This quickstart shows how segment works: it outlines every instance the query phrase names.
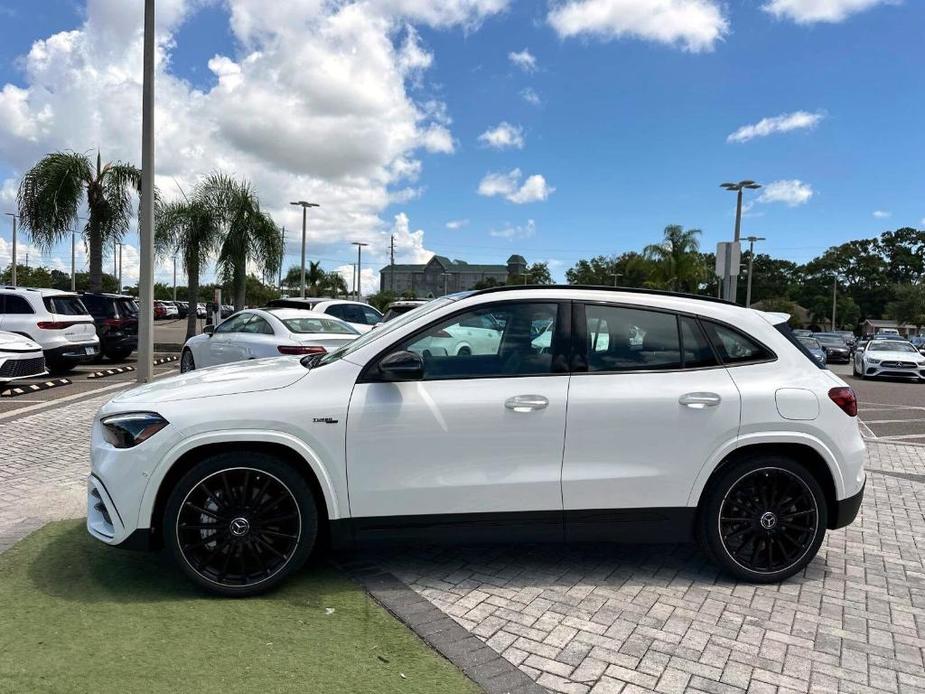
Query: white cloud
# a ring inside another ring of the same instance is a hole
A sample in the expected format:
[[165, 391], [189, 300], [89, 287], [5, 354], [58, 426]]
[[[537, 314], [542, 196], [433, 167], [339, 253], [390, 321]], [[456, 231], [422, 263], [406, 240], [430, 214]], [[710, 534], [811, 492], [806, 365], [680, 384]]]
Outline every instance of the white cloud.
[[880, 219], [885, 219], [891, 217], [891, 212], [884, 210], [875, 210], [872, 214], [873, 217]]
[[769, 0], [761, 9], [779, 18], [789, 19], [799, 24], [810, 24], [818, 22], [838, 23], [852, 15], [869, 9], [882, 4], [896, 4], [896, 0]]
[[797, 179], [786, 179], [772, 182], [764, 186], [762, 193], [758, 198], [759, 203], [783, 203], [791, 207], [798, 206], [806, 203], [814, 196], [814, 191], [810, 185]]
[[507, 173], [489, 173], [481, 181], [478, 188], [478, 193], [486, 197], [501, 196], [516, 204], [521, 204], [546, 200], [556, 189], [548, 185], [544, 177], [539, 174], [530, 175], [521, 185], [522, 173], [518, 167]]
[[782, 133], [799, 129], [812, 129], [824, 118], [824, 114], [820, 112], [812, 113], [804, 111], [796, 111], [762, 119], [756, 123], [743, 126], [739, 128], [727, 137], [727, 142], [746, 142], [757, 137], [764, 137], [777, 133]]
[[500, 229], [493, 229], [489, 231], [490, 235], [497, 238], [512, 239], [522, 239], [529, 238], [535, 235], [535, 223], [533, 219], [528, 219], [526, 224], [514, 226], [508, 224]]
[[631, 37], [679, 46], [683, 49], [692, 52], [710, 51], [729, 31], [729, 25], [717, 0], [570, 0], [555, 6], [548, 15], [548, 21], [562, 38], [582, 35], [591, 35], [605, 39]]
[[516, 126], [504, 121], [479, 135], [478, 140], [486, 146], [496, 149], [504, 149], [511, 148], [522, 149], [524, 146], [523, 130], [521, 126]]
[[446, 223], [446, 228], [453, 230], [457, 230], [463, 228], [469, 224], [469, 219], [458, 219], [456, 220], [451, 220]]
[[534, 72], [537, 68], [537, 62], [535, 57], [526, 48], [518, 52], [510, 52], [508, 55], [509, 60], [517, 67], [526, 72]]
[[[421, 173], [420, 151], [450, 153], [456, 148], [444, 104], [418, 101], [408, 87], [432, 65], [433, 57], [411, 25], [474, 30], [486, 18], [505, 9], [508, 0], [368, 0], [361, 2], [226, 0], [235, 45], [234, 57], [215, 55], [207, 62], [216, 84], [200, 90], [171, 72], [170, 56], [181, 23], [203, 4], [200, 0], [161, 0], [158, 7], [156, 125], [157, 184], [166, 199], [179, 196], [178, 185], [188, 192], [200, 176], [218, 168], [251, 180], [273, 218], [289, 228], [290, 252], [298, 249], [292, 231], [301, 227], [301, 213], [287, 201], [306, 198], [322, 204], [309, 215], [309, 254], [345, 257], [349, 240], [379, 237], [389, 226], [380, 216], [389, 204], [415, 196], [420, 190], [409, 186]], [[0, 85], [0, 165], [11, 169], [16, 179], [44, 153], [60, 149], [90, 151], [100, 145], [104, 161], [120, 159], [140, 164], [142, 5], [115, 0], [88, 0], [82, 25], [35, 42], [21, 61], [22, 83]], [[387, 245], [381, 243], [373, 253], [384, 259]]]
[[520, 94], [523, 99], [528, 103], [534, 106], [538, 106], [542, 103], [539, 94], [532, 88], [528, 87], [521, 90]]

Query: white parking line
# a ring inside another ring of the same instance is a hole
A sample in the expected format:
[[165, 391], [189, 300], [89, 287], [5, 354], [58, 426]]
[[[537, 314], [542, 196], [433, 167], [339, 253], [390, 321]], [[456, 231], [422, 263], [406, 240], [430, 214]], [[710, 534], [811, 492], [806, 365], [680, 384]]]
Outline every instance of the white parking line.
[[888, 441], [910, 439], [925, 439], [925, 434], [910, 434], [908, 435], [898, 435], [890, 436], [878, 437], [880, 441]]
[[894, 419], [872, 420], [868, 420], [864, 423], [868, 424], [891, 424], [896, 423], [919, 422], [925, 422], [925, 418], [912, 418], [908, 419]]
[[859, 419], [858, 422], [860, 427], [864, 430], [866, 430], [866, 434], [862, 430], [862, 436], [865, 438], [869, 438], [874, 439], [879, 438], [870, 428], [864, 421]]

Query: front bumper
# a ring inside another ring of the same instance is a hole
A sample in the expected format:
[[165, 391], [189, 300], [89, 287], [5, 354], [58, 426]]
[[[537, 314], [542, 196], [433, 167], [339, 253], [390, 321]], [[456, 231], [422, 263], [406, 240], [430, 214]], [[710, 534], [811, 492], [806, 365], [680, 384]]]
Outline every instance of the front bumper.
[[925, 379], [925, 367], [918, 367], [908, 366], [898, 367], [880, 363], [876, 365], [867, 363], [865, 366], [864, 375], [868, 377], [889, 377], [919, 379]]
[[47, 371], [44, 358], [41, 352], [35, 352], [13, 356], [9, 354], [5, 357], [0, 357], [0, 384], [20, 379], [37, 377], [45, 375]]
[[829, 529], [836, 529], [844, 527], [852, 523], [858, 515], [861, 506], [866, 485], [866, 479], [861, 488], [857, 493], [850, 497], [837, 501], [829, 519]]
[[826, 357], [828, 363], [850, 363], [850, 354], [848, 351], [842, 352], [833, 352], [829, 351], [831, 352], [827, 352]]

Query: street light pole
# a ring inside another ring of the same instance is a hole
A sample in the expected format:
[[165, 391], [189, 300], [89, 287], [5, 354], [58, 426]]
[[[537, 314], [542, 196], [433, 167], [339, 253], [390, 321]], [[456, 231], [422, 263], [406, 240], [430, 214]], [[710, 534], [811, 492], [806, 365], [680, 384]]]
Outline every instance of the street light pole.
[[[720, 186], [728, 191], [735, 191], [737, 194], [736, 213], [734, 235], [734, 244], [740, 243], [743, 189], [759, 189], [761, 185], [751, 180], [746, 179], [735, 183], [724, 183]], [[733, 275], [727, 271], [724, 271], [723, 282], [724, 293], [726, 300], [735, 302], [737, 297], [737, 281], [738, 275]], [[727, 267], [731, 267], [731, 263], [727, 263]]]
[[145, 0], [144, 12], [143, 65], [142, 118], [142, 165], [139, 236], [139, 274], [138, 355], [136, 370], [138, 383], [147, 383], [153, 378], [153, 350], [154, 344], [153, 317], [154, 225], [154, 94], [155, 55], [155, 0]]
[[833, 279], [833, 288], [832, 311], [832, 320], [831, 318], [832, 326], [832, 331], [836, 331], [836, 314], [837, 292], [837, 275]]
[[177, 298], [177, 278], [176, 274], [177, 270], [177, 259], [175, 254], [173, 257], [173, 301], [176, 302]]
[[319, 204], [303, 201], [290, 202], [291, 205], [302, 206], [302, 230], [301, 253], [300, 297], [305, 299], [306, 293], [306, 270], [305, 266], [306, 254], [306, 240], [307, 218], [307, 209], [311, 207], [319, 207]]
[[117, 281], [118, 285], [117, 292], [121, 293], [123, 284], [122, 279], [122, 253], [123, 243], [120, 242], [117, 244], [118, 248], [118, 270]]
[[362, 278], [361, 271], [362, 266], [361, 263], [361, 256], [362, 248], [367, 246], [370, 244], [363, 242], [352, 242], [352, 245], [356, 245], [358, 253], [357, 257], [356, 284], [356, 300], [360, 301], [362, 296], [361, 279]]
[[613, 286], [616, 287], [618, 286], [618, 278], [623, 276], [623, 273], [610, 273], [613, 278]]
[[76, 236], [76, 232], [72, 230], [71, 247], [71, 291], [76, 292], [76, 256], [75, 252]]
[[12, 263], [11, 270], [11, 285], [15, 287], [17, 284], [17, 222], [18, 216], [16, 213], [5, 213], [12, 218], [12, 242], [11, 259]]
[[754, 255], [754, 242], [766, 240], [764, 237], [750, 236], [745, 240], [749, 241], [749, 256], [748, 273], [747, 288], [746, 303], [745, 305], [747, 309], [751, 306], [752, 286], [753, 265]]

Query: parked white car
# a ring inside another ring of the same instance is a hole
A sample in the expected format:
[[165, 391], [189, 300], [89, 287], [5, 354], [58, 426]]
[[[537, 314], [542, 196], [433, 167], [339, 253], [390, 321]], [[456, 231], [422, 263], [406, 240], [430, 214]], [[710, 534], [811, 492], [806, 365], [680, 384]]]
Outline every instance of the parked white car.
[[207, 326], [207, 332], [188, 339], [181, 353], [180, 372], [238, 361], [288, 355], [325, 354], [357, 338], [360, 333], [347, 323], [327, 315], [296, 309], [249, 309], [234, 314], [215, 327]]
[[29, 338], [41, 346], [49, 370], [60, 373], [68, 371], [78, 364], [94, 359], [100, 352], [99, 342], [94, 321], [77, 294], [54, 289], [14, 287], [0, 287], [0, 330], [16, 333]]
[[39, 344], [21, 335], [0, 330], [0, 383], [7, 383], [14, 380], [41, 376], [47, 373], [43, 351]]
[[[512, 536], [532, 540], [676, 541], [696, 538], [709, 556], [734, 577], [757, 582], [779, 581], [801, 571], [814, 557], [828, 529], [841, 528], [854, 520], [863, 497], [865, 449], [858, 427], [856, 394], [841, 379], [816, 365], [790, 334], [786, 314], [769, 314], [708, 298], [651, 292], [572, 287], [506, 287], [441, 297], [325, 355], [258, 360], [183, 374], [119, 393], [99, 411], [92, 427], [87, 526], [92, 536], [109, 545], [167, 546], [184, 572], [199, 585], [225, 595], [248, 595], [270, 588], [300, 568], [323, 534], [335, 547], [396, 536], [423, 541], [505, 541]], [[420, 346], [450, 328], [489, 313], [502, 328], [494, 352], [424, 356]], [[606, 323], [608, 340], [591, 344], [589, 324], [600, 331]], [[549, 345], [533, 343], [547, 333], [551, 329]], [[547, 324], [537, 337], [532, 326]]]
[[365, 333], [383, 321], [383, 315], [375, 308], [365, 303], [354, 301], [323, 298], [284, 298], [268, 301], [268, 307], [284, 307], [305, 309], [330, 315], [349, 323], [361, 333]]
[[862, 378], [885, 377], [896, 377], [916, 379], [920, 382], [925, 380], [925, 356], [919, 353], [918, 349], [910, 343], [897, 340], [879, 340], [875, 338], [866, 344], [863, 349], [859, 348], [855, 351], [853, 362], [853, 374]]

